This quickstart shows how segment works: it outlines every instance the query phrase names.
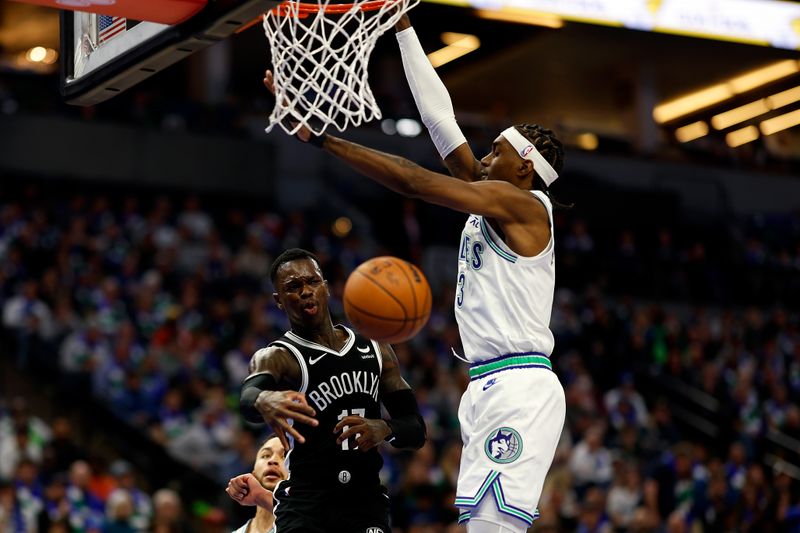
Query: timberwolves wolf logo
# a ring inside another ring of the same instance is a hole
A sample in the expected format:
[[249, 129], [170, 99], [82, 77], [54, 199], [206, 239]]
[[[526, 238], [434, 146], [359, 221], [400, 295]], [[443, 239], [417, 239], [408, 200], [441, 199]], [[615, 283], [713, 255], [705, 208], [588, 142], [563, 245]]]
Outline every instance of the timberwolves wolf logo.
[[518, 432], [511, 428], [507, 427], [502, 427], [490, 433], [485, 442], [485, 452], [492, 461], [499, 463], [510, 463], [516, 460], [520, 456], [522, 449], [522, 440]]

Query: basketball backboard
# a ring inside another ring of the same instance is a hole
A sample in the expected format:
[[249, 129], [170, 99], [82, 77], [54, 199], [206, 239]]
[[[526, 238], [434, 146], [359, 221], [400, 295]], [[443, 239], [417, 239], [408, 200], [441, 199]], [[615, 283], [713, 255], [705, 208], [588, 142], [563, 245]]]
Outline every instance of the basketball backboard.
[[203, 9], [185, 21], [175, 25], [133, 20], [115, 16], [75, 11], [61, 11], [61, 90], [66, 102], [77, 105], [93, 105], [107, 100], [156, 73], [200, 50], [207, 47], [260, 20], [261, 15], [278, 4], [276, 0], [216, 0], [207, 4]]

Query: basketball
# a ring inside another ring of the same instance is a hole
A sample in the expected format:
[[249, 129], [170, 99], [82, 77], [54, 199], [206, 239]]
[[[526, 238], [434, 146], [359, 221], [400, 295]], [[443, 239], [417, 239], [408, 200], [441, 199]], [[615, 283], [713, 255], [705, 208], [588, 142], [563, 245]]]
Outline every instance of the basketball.
[[406, 341], [416, 335], [428, 321], [431, 311], [432, 299], [430, 287], [425, 277], [419, 268], [399, 258], [387, 256], [382, 256], [368, 260], [357, 267], [347, 279], [344, 290], [344, 311], [351, 324], [362, 334], [376, 341], [395, 343]]

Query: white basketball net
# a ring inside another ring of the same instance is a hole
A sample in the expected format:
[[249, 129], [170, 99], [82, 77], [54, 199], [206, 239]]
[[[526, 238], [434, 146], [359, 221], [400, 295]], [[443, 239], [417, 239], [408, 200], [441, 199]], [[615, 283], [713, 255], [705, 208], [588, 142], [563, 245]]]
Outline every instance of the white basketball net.
[[[327, 0], [317, 0], [318, 8], [305, 14], [303, 5], [296, 1], [286, 1], [265, 15], [263, 25], [271, 50], [276, 104], [269, 118], [268, 133], [278, 123], [288, 134], [294, 134], [304, 125], [319, 135], [332, 125], [340, 130], [382, 117], [368, 82], [368, 63], [377, 39], [397, 22], [403, 14], [420, 0], [387, 0], [383, 3], [358, 0], [345, 12], [335, 13], [342, 6]], [[380, 5], [373, 10], [364, 10], [365, 4]]]

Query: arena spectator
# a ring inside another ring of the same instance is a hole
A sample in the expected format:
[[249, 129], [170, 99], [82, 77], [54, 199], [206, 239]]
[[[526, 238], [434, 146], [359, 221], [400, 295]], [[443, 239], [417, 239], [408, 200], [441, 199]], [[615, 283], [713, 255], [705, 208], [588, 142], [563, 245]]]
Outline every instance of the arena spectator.
[[[786, 438], [800, 439], [800, 319], [795, 305], [764, 307], [761, 303], [782, 291], [799, 295], [788, 274], [800, 268], [797, 230], [778, 232], [774, 243], [751, 230], [745, 241], [731, 239], [713, 246], [679, 225], [668, 228], [637, 228], [626, 219], [609, 226], [593, 223], [588, 214], [559, 214], [556, 222], [565, 238], [558, 245], [560, 283], [551, 321], [557, 348], [554, 364], [568, 396], [568, 422], [539, 506], [542, 517], [535, 531], [689, 531], [797, 529], [800, 518], [799, 482], [788, 474], [800, 459]], [[29, 358], [74, 394], [97, 399], [115, 415], [189, 467], [219, 481], [248, 463], [254, 435], [242, 426], [231, 402], [255, 348], [287, 327], [262, 276], [276, 250], [295, 244], [318, 248], [332, 289], [331, 309], [341, 316], [341, 292], [346, 274], [373, 250], [394, 254], [364, 235], [341, 238], [331, 234], [324, 210], [313, 216], [195, 199], [187, 201], [144, 194], [115, 196], [91, 191], [66, 196], [0, 196], [0, 290], [5, 308], [20, 300], [25, 286], [51, 312], [52, 336], [37, 330], [46, 359]], [[451, 314], [452, 290], [436, 288], [430, 325], [414, 340], [395, 349], [429, 427], [430, 442], [417, 456], [386, 451], [384, 477], [393, 498], [398, 531], [443, 531], [456, 526], [451, 501], [461, 441], [454, 412], [468, 375], [450, 352], [461, 348]], [[78, 446], [70, 419], [52, 419], [52, 430], [18, 398], [0, 416], [0, 483], [0, 521], [12, 528], [38, 521], [40, 529], [103, 530], [110, 516], [85, 486], [86, 462], [95, 452]], [[168, 531], [177, 523], [189, 528], [172, 491], [159, 492], [160, 505], [153, 500], [152, 525], [146, 525], [148, 492], [138, 485], [130, 463], [110, 463], [114, 486], [134, 497], [131, 525], [138, 530]], [[421, 264], [456, 252], [428, 246], [422, 233]], [[736, 281], [719, 275], [721, 257], [735, 257]], [[655, 272], [652, 285], [637, 279], [641, 272]], [[17, 339], [17, 330], [6, 322], [4, 338]], [[206, 527], [220, 528], [214, 513]], [[717, 301], [722, 287], [730, 299]], [[71, 470], [69, 483], [58, 473]]]
[[173, 490], [164, 488], [155, 492], [153, 496], [153, 512], [152, 531], [155, 533], [184, 533], [189, 531], [189, 529], [182, 506], [182, 502], [180, 496]]

